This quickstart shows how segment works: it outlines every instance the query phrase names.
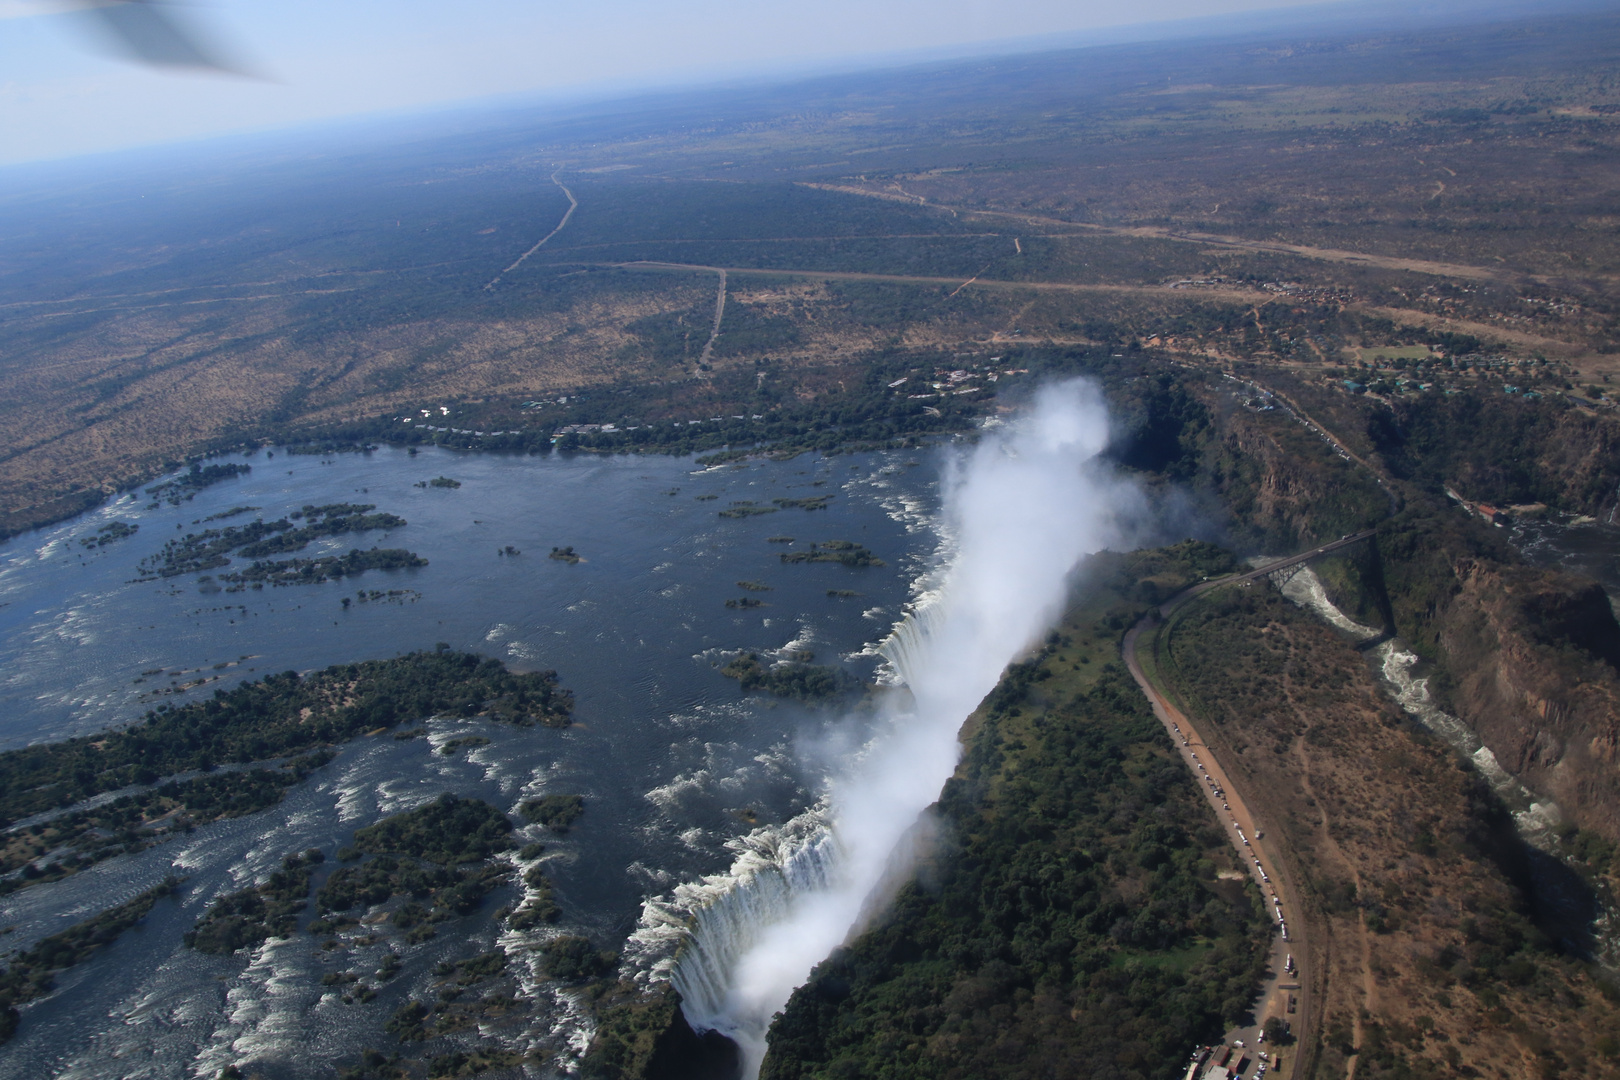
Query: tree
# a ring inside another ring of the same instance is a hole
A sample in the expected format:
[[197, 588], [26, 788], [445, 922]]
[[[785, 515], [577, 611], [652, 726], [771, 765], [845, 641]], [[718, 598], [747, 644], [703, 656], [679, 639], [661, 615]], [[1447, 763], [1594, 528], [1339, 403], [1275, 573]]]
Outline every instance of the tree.
[[1280, 1017], [1273, 1016], [1264, 1021], [1263, 1030], [1266, 1041], [1278, 1046], [1287, 1046], [1292, 1044], [1295, 1040], [1286, 1021]]

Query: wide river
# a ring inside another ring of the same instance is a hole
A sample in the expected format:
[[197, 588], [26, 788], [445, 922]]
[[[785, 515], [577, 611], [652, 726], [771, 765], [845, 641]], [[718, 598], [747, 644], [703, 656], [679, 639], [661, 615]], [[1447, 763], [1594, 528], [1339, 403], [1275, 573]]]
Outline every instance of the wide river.
[[[625, 975], [644, 974], [653, 961], [637, 923], [684, 883], [728, 872], [740, 838], [793, 818], [815, 801], [839, 750], [862, 742], [859, 699], [818, 707], [746, 696], [717, 669], [739, 649], [767, 654], [806, 650], [870, 683], [880, 643], [938, 561], [938, 451], [818, 457], [700, 469], [690, 459], [582, 456], [544, 458], [388, 449], [333, 457], [256, 453], [250, 474], [208, 488], [177, 507], [132, 494], [71, 522], [0, 544], [0, 749], [104, 730], [163, 702], [194, 701], [246, 678], [447, 645], [498, 657], [519, 670], [555, 669], [576, 700], [575, 724], [564, 732], [442, 717], [428, 722], [428, 739], [358, 738], [271, 811], [220, 823], [63, 880], [0, 897], [0, 949], [18, 950], [178, 874], [187, 878], [180, 899], [160, 901], [143, 924], [57, 980], [58, 991], [24, 1008], [17, 1038], [0, 1049], [0, 1078], [209, 1077], [230, 1064], [274, 1079], [335, 1074], [364, 1048], [398, 1046], [383, 1024], [406, 999], [432, 997], [435, 965], [501, 946], [521, 975], [533, 1022], [507, 1045], [550, 1052], [563, 1067], [582, 1049], [590, 1023], [557, 986], [527, 975], [536, 939], [564, 931], [626, 952]], [[360, 827], [448, 792], [485, 799], [514, 815], [518, 802], [543, 793], [582, 793], [588, 811], [566, 838], [523, 830], [548, 845], [544, 864], [565, 914], [560, 924], [527, 936], [501, 933], [490, 912], [519, 898], [514, 886], [417, 946], [393, 941], [330, 952], [308, 933], [222, 958], [195, 953], [180, 941], [214, 897], [261, 879], [289, 853], [317, 846], [329, 855]], [[232, 568], [136, 583], [139, 562], [217, 514], [249, 505], [225, 525], [335, 502], [370, 503], [409, 522], [394, 531], [318, 541], [302, 557], [377, 545], [412, 549], [430, 565], [321, 584], [229, 593], [214, 579]], [[1620, 529], [1604, 525], [1522, 527], [1515, 538], [1531, 560], [1591, 574], [1620, 596]], [[403, 952], [403, 970], [367, 1004], [346, 1005], [322, 977], [344, 970], [373, 970], [391, 947]], [[869, 546], [886, 567], [782, 563], [780, 553], [835, 538]], [[721, 518], [734, 504], [833, 495], [826, 508]], [[112, 520], [140, 525], [135, 535], [94, 549], [80, 543]], [[444, 742], [468, 734], [491, 740], [473, 750], [441, 755]], [[572, 564], [546, 556], [554, 546], [572, 546], [584, 561]], [[724, 602], [747, 596], [764, 606], [729, 610]], [[460, 487], [426, 485], [442, 474]]]
[[[736, 650], [805, 649], [869, 682], [878, 664], [870, 649], [886, 635], [936, 556], [937, 452], [802, 458], [702, 470], [689, 459], [580, 456], [541, 458], [385, 449], [327, 458], [258, 452], [249, 475], [212, 486], [177, 507], [129, 495], [91, 514], [0, 547], [0, 748], [91, 732], [133, 719], [157, 703], [192, 701], [248, 677], [433, 648], [437, 642], [498, 657], [519, 670], [553, 668], [576, 697], [575, 725], [563, 732], [456, 719], [434, 720], [429, 739], [360, 738], [276, 807], [0, 899], [5, 948], [18, 949], [179, 873], [188, 879], [180, 901], [161, 901], [143, 925], [57, 980], [60, 991], [24, 1009], [18, 1036], [0, 1051], [0, 1077], [213, 1077], [225, 1064], [249, 1063], [268, 1076], [314, 1076], [353, 1062], [359, 1046], [397, 1046], [381, 1026], [408, 994], [425, 995], [435, 963], [490, 948], [498, 935], [488, 910], [517, 896], [509, 889], [432, 941], [405, 949], [404, 969], [370, 1004], [346, 1006], [319, 979], [334, 968], [309, 935], [223, 959], [186, 950], [180, 940], [213, 897], [262, 877], [287, 853], [318, 845], [329, 854], [359, 827], [450, 790], [508, 809], [540, 792], [583, 793], [588, 812], [564, 839], [547, 836], [547, 869], [565, 913], [560, 928], [620, 949], [648, 899], [733, 862], [725, 842], [798, 813], [817, 796], [825, 746], [847, 745], [860, 712], [747, 697], [717, 669]], [[369, 573], [326, 584], [230, 593], [202, 574], [136, 584], [137, 564], [171, 539], [208, 526], [202, 519], [243, 505], [258, 508], [219, 523], [235, 524], [331, 502], [368, 502], [409, 522], [392, 532], [318, 542], [304, 556], [372, 546], [405, 547], [430, 560], [424, 569]], [[863, 543], [888, 563], [883, 569], [780, 562], [779, 553], [833, 538]], [[539, 988], [534, 1039], [558, 1048], [586, 1033], [565, 1002]], [[834, 495], [827, 508], [721, 518], [733, 502]], [[137, 534], [94, 550], [79, 542], [114, 519], [140, 525]], [[471, 733], [492, 742], [449, 757], [434, 751], [447, 739]], [[546, 554], [569, 545], [585, 560], [571, 565]], [[765, 606], [728, 610], [725, 600], [752, 596]], [[440, 474], [460, 481], [460, 488], [419, 486]], [[762, 582], [770, 591], [743, 592], [738, 581]], [[360, 602], [373, 589], [396, 595]]]

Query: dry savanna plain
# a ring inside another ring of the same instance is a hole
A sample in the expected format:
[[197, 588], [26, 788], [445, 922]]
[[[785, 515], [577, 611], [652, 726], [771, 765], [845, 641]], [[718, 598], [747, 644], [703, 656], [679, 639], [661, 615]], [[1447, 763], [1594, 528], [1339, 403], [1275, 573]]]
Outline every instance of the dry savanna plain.
[[[1585, 386], [1613, 373], [1616, 86], [1613, 29], [1603, 16], [1320, 38], [1119, 46], [810, 82], [751, 95], [700, 94], [560, 120], [506, 114], [379, 152], [241, 152], [180, 175], [140, 171], [112, 185], [88, 181], [13, 195], [2, 210], [7, 246], [0, 352], [8, 392], [0, 406], [0, 504], [11, 529], [49, 520], [200, 451], [450, 406], [468, 430], [554, 429], [570, 409], [521, 407], [581, 391], [659, 387], [633, 411], [594, 407], [584, 422], [704, 416], [764, 389], [803, 401], [864, 371], [873, 354], [916, 356], [914, 367], [1044, 345], [1139, 344], [1167, 361], [1219, 366], [1242, 360], [1314, 376], [1367, 365], [1360, 350], [1416, 345], [1492, 356], [1474, 375]], [[719, 268], [726, 271], [723, 318], [710, 348]]]

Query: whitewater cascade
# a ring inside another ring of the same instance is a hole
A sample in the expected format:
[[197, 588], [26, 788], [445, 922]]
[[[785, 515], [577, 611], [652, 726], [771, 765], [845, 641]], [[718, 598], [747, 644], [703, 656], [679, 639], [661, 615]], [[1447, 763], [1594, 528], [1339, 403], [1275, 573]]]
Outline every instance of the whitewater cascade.
[[[1390, 696], [1414, 719], [1465, 756], [1511, 809], [1519, 832], [1526, 841], [1546, 851], [1553, 851], [1555, 831], [1564, 817], [1554, 801], [1539, 798], [1501, 766], [1494, 753], [1464, 721], [1440, 709], [1430, 696], [1427, 677], [1414, 675], [1420, 658], [1413, 652], [1401, 648], [1396, 638], [1387, 639], [1372, 647], [1380, 675]], [[1365, 643], [1383, 636], [1378, 629], [1355, 622], [1332, 602], [1318, 577], [1309, 567], [1302, 567], [1281, 589], [1284, 596]]]
[[941, 528], [949, 549], [928, 596], [893, 631], [881, 649], [903, 691], [895, 693], [870, 740], [835, 773], [818, 807], [778, 830], [758, 830], [740, 843], [732, 872], [677, 889], [676, 901], [643, 921], [650, 935], [679, 933], [678, 951], [669, 973], [693, 1026], [730, 1035], [742, 1049], [746, 1077], [754, 1077], [764, 1056], [767, 1026], [816, 964], [855, 933], [903, 879], [930, 834], [924, 814], [958, 764], [958, 728], [997, 683], [1006, 665], [1041, 638], [1062, 613], [1072, 571], [1083, 557], [1119, 542], [1144, 505], [1139, 491], [1098, 458], [1109, 441], [1108, 412], [1096, 383], [1075, 380], [1043, 389], [1025, 416], [988, 433], [975, 448], [946, 462]]
[[[1560, 847], [1558, 831], [1565, 818], [1556, 801], [1538, 797], [1516, 777], [1503, 768], [1493, 752], [1465, 722], [1437, 707], [1428, 689], [1428, 677], [1415, 674], [1421, 660], [1415, 653], [1401, 648], [1397, 640], [1390, 637], [1372, 648], [1386, 692], [1416, 721], [1465, 756], [1510, 810], [1521, 839], [1554, 859], [1568, 860]], [[1316, 574], [1306, 566], [1282, 587], [1284, 596], [1365, 643], [1382, 636], [1379, 630], [1355, 622], [1334, 605]], [[1592, 923], [1597, 959], [1611, 969], [1620, 968], [1620, 913], [1601, 904]], [[1555, 886], [1552, 894], [1556, 905], [1560, 892]]]

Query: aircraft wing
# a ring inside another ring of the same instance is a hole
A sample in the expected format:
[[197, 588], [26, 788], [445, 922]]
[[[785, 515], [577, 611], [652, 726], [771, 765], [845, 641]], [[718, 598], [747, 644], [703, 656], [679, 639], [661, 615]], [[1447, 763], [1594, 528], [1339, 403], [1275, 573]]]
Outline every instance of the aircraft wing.
[[86, 13], [94, 17], [122, 49], [136, 59], [157, 66], [203, 68], [219, 70], [231, 70], [207, 46], [194, 31], [177, 21], [173, 14], [151, 0], [118, 0], [89, 7]]

